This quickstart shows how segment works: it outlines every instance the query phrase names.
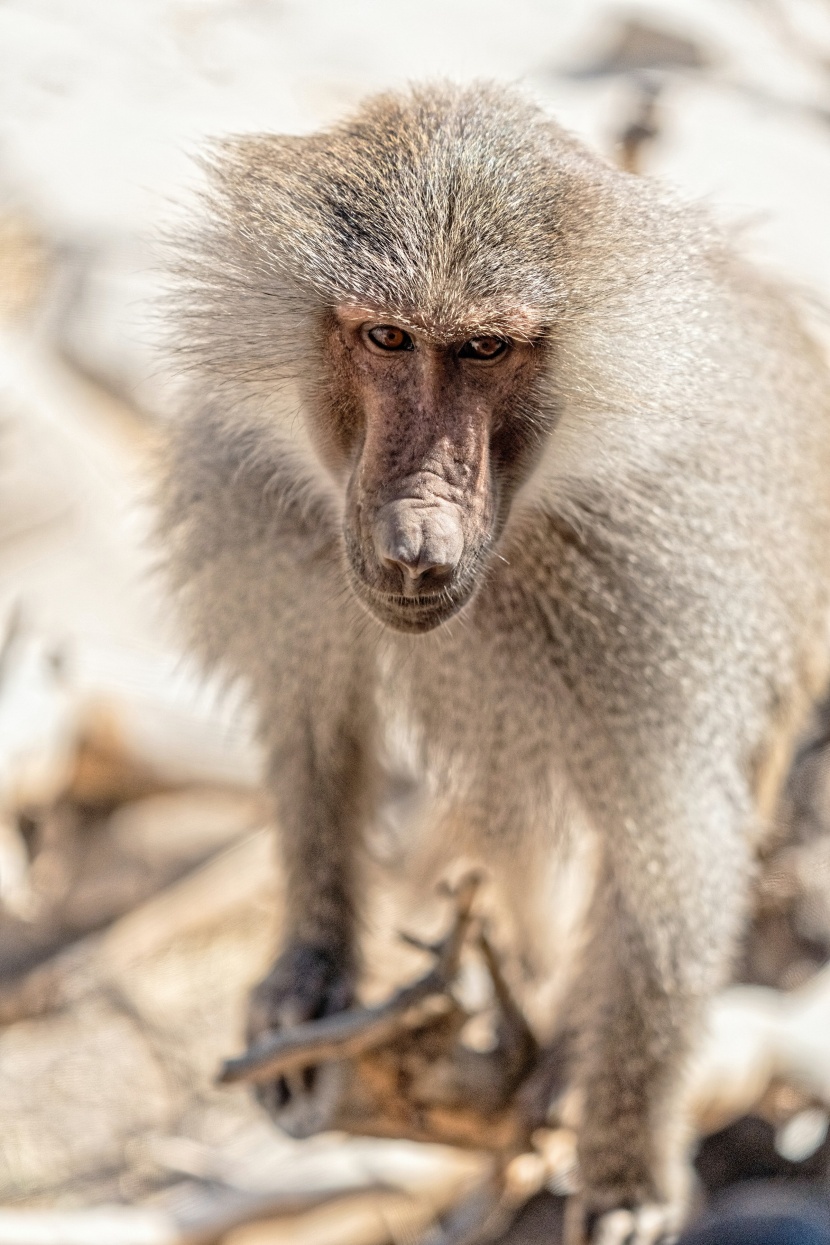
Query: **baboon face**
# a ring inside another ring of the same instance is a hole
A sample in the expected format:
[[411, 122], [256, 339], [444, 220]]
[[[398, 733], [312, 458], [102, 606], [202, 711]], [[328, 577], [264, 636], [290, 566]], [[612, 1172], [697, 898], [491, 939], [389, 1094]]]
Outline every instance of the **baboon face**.
[[523, 338], [465, 331], [448, 340], [381, 314], [340, 307], [329, 326], [329, 357], [335, 360], [334, 399], [328, 411], [327, 443], [347, 479], [344, 538], [354, 590], [375, 618], [398, 631], [428, 632], [455, 614], [472, 596], [507, 517], [511, 497], [532, 462], [540, 425], [527, 413], [543, 352], [522, 323]]
[[[538, 110], [495, 88], [450, 88], [375, 98], [355, 117], [315, 136], [250, 136], [224, 144], [213, 168], [215, 217], [204, 238], [196, 237], [187, 328], [188, 347], [207, 374], [252, 390], [258, 404], [270, 385], [295, 380], [300, 392], [303, 429], [344, 500], [344, 542], [354, 590], [370, 612], [392, 629], [429, 632], [457, 612], [483, 583], [517, 488], [526, 477], [557, 415], [556, 351], [562, 322], [579, 305], [582, 265], [573, 266], [574, 236], [586, 233], [593, 209], [588, 186], [602, 177]], [[310, 449], [304, 434], [296, 452]]]

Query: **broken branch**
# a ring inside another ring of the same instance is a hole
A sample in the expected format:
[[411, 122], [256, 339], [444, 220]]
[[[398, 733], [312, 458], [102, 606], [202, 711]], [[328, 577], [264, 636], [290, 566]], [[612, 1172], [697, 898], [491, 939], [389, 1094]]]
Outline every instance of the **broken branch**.
[[271, 1034], [240, 1057], [226, 1061], [219, 1074], [219, 1084], [230, 1084], [242, 1081], [263, 1082], [283, 1073], [327, 1060], [351, 1058], [383, 1045], [402, 1032], [417, 1028], [430, 1018], [448, 1012], [454, 1003], [450, 990], [472, 917], [472, 904], [480, 882], [478, 875], [472, 874], [463, 880], [453, 895], [456, 906], [456, 920], [449, 934], [433, 950], [437, 960], [434, 967], [421, 979], [401, 989], [384, 1003], [374, 1007], [353, 1009]]

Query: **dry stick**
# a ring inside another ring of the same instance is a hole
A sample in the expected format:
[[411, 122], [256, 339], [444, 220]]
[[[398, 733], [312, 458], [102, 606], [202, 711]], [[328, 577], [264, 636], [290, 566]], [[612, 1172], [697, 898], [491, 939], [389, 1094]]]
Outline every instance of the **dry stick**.
[[305, 1023], [274, 1035], [257, 1044], [242, 1056], [225, 1062], [218, 1078], [219, 1084], [231, 1084], [241, 1081], [260, 1083], [295, 1069], [329, 1060], [354, 1057], [382, 1045], [403, 1030], [417, 1027], [429, 1013], [424, 1004], [446, 998], [446, 989], [438, 974], [433, 971], [427, 977], [407, 988], [379, 1007], [355, 1010]]
[[501, 1010], [503, 1024], [507, 1031], [512, 1053], [521, 1050], [536, 1053], [538, 1049], [538, 1042], [523, 1012], [517, 1003], [504, 974], [500, 960], [488, 937], [487, 932], [483, 929], [479, 931], [478, 944], [493, 986], [494, 992]]
[[448, 989], [457, 971], [460, 955], [472, 918], [472, 903], [481, 879], [476, 873], [464, 878], [453, 894], [457, 910], [456, 921], [449, 935], [432, 949], [437, 963], [423, 978], [397, 992], [386, 1002], [375, 1007], [355, 1009], [306, 1023], [269, 1035], [240, 1057], [225, 1062], [218, 1078], [219, 1084], [232, 1084], [240, 1081], [265, 1082], [287, 1071], [332, 1059], [350, 1058], [381, 1046], [402, 1031], [416, 1027], [442, 1006], [447, 1009], [454, 1004]]
[[67, 1008], [100, 991], [101, 985], [119, 980], [137, 963], [158, 953], [161, 948], [197, 929], [220, 924], [243, 905], [248, 905], [267, 892], [271, 878], [272, 845], [270, 832], [262, 830], [249, 835], [120, 918], [114, 925], [99, 933], [90, 934], [19, 977], [0, 983], [0, 1027]]
[[[369, 1197], [397, 1193], [391, 1186], [375, 1182], [362, 1187], [309, 1190], [304, 1192], [244, 1193], [227, 1197], [200, 1215], [189, 1218], [163, 1208], [113, 1206], [79, 1210], [0, 1209], [0, 1245], [213, 1245], [235, 1228], [265, 1219], [297, 1217], [330, 1204], [359, 1203]], [[407, 1195], [398, 1194], [403, 1202]]]

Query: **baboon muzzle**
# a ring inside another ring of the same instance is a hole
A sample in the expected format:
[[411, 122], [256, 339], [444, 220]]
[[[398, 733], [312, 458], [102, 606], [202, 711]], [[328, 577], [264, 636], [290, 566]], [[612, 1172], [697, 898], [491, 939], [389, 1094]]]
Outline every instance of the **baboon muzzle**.
[[380, 565], [399, 577], [402, 593], [409, 596], [431, 591], [440, 591], [451, 579], [461, 560], [464, 544], [461, 515], [457, 506], [449, 501], [409, 498], [390, 502], [380, 508], [375, 520], [374, 545]]
[[439, 400], [442, 396], [420, 390], [416, 375], [410, 399], [396, 389], [377, 395], [365, 407], [366, 432], [359, 459], [348, 485], [344, 533], [354, 589], [365, 606], [380, 621], [392, 629], [426, 633], [455, 614], [473, 595], [481, 553], [490, 540], [493, 518], [488, 417], [462, 401]]

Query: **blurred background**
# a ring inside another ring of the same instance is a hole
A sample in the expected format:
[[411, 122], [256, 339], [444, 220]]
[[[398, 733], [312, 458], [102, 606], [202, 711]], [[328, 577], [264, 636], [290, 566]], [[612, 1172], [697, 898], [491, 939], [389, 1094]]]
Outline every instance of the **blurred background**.
[[[742, 230], [744, 247], [799, 291], [816, 333], [830, 337], [830, 2], [826, 0], [665, 0], [635, 8], [609, 0], [428, 0], [403, 5], [354, 0], [7, 0], [0, 4], [0, 1026], [0, 1245], [274, 1245], [278, 1242], [414, 1242], [486, 1175], [487, 1163], [475, 1153], [329, 1135], [298, 1143], [277, 1134], [241, 1090], [214, 1087], [219, 1059], [241, 1048], [245, 992], [266, 968], [278, 932], [279, 888], [256, 786], [258, 762], [244, 705], [202, 680], [182, 652], [156, 575], [145, 499], [156, 432], [175, 408], [174, 386], [157, 357], [158, 233], [199, 185], [193, 158], [206, 136], [253, 130], [305, 132], [338, 118], [368, 92], [431, 76], [519, 82], [594, 148], [631, 171], [667, 180]], [[762, 1177], [809, 1192], [820, 1219], [827, 1199], [830, 1089], [830, 871], [822, 777], [811, 771], [790, 789], [783, 833], [762, 874], [755, 927], [735, 989], [720, 1000], [698, 1081], [701, 1186], [711, 1193]], [[568, 1187], [569, 1139], [555, 1136], [527, 1177], [526, 1192]], [[515, 1240], [555, 1239], [558, 1211], [537, 1194]]]

